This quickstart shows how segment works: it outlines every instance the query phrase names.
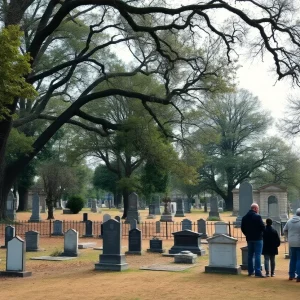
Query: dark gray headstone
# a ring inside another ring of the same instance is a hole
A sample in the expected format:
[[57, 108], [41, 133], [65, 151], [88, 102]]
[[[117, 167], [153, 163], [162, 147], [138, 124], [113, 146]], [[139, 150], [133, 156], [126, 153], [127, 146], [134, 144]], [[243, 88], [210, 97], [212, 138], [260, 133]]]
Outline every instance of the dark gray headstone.
[[128, 247], [128, 251], [124, 253], [126, 254], [130, 254], [141, 255], [142, 253], [142, 234], [140, 230], [138, 229], [131, 229], [129, 232]]
[[149, 215], [155, 215], [155, 204], [150, 204], [149, 207]]
[[27, 252], [38, 251], [42, 250], [39, 247], [39, 232], [35, 231], [27, 231], [29, 232], [25, 232], [26, 251]]
[[86, 222], [88, 219], [88, 213], [83, 213], [83, 222]]
[[87, 220], [85, 223], [85, 235], [82, 237], [91, 237], [95, 236], [93, 234], [93, 222], [91, 220]]
[[137, 227], [137, 220], [133, 219], [134, 220], [130, 220], [130, 229], [133, 230], [131, 229], [136, 229]]
[[7, 219], [14, 221], [16, 220], [16, 198], [14, 198], [14, 195], [12, 191], [10, 191], [7, 198], [6, 207], [6, 213]]
[[178, 198], [176, 199], [177, 205], [176, 210], [175, 217], [183, 217], [185, 216], [184, 213], [183, 201], [182, 198]]
[[97, 201], [96, 199], [92, 199], [91, 204], [91, 212], [97, 213], [98, 212]]
[[239, 227], [241, 223], [242, 217], [247, 214], [247, 213], [250, 209], [251, 205], [253, 202], [253, 193], [252, 185], [247, 181], [243, 181], [245, 182], [242, 182], [239, 188], [239, 210], [238, 217], [237, 217], [235, 225]]
[[191, 213], [191, 204], [190, 199], [185, 199], [184, 202], [184, 212], [187, 213]]
[[184, 219], [184, 221], [183, 219], [181, 223], [182, 225], [182, 230], [192, 230], [192, 221], [188, 219]]
[[202, 219], [197, 220], [198, 229], [198, 233], [202, 234], [201, 237], [202, 239], [206, 239], [207, 238], [206, 227], [206, 222], [205, 220], [201, 218]]
[[9, 225], [5, 227], [5, 246], [4, 244], [3, 248], [7, 248], [7, 246], [8, 242], [14, 238], [15, 236], [15, 227], [14, 227], [10, 225]]
[[39, 195], [36, 193], [34, 193], [32, 197], [32, 214], [30, 218], [29, 222], [39, 222], [41, 221], [40, 214], [40, 202]]
[[160, 197], [157, 195], [156, 195], [152, 197], [152, 200], [155, 206], [155, 215], [161, 215], [160, 206]]
[[63, 233], [63, 227], [62, 229], [63, 222], [59, 220], [55, 220], [53, 223], [53, 231], [52, 235], [55, 236], [61, 236], [65, 235]]
[[149, 252], [162, 253], [166, 251], [162, 248], [162, 240], [155, 238], [154, 238], [150, 240], [150, 248], [146, 250], [148, 251], [146, 252]]
[[212, 196], [210, 199], [210, 205], [209, 218], [215, 217], [219, 218], [220, 217], [219, 215], [218, 204], [218, 200], [216, 196]]
[[133, 220], [137, 220], [138, 225], [140, 222], [140, 215], [138, 211], [138, 195], [135, 193], [131, 193], [128, 200], [129, 202], [128, 206], [128, 210], [126, 219], [125, 223], [130, 223], [132, 219]]

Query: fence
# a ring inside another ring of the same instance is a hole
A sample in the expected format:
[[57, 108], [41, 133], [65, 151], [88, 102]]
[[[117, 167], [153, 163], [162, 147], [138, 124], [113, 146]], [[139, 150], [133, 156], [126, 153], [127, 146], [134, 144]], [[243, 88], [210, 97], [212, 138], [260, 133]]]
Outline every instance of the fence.
[[[138, 224], [138, 228], [142, 231], [142, 235], [143, 239], [149, 239], [155, 236], [162, 239], [169, 239], [173, 237], [172, 232], [182, 231], [182, 222], [150, 222], [145, 221]], [[0, 224], [0, 236], [5, 236], [5, 228], [7, 225], [11, 225], [15, 227], [15, 234], [24, 238], [26, 231], [36, 231], [40, 233], [40, 237], [51, 237], [53, 232], [53, 221], [49, 220], [36, 223], [25, 221], [19, 221], [12, 223], [4, 223]], [[85, 222], [79, 221], [62, 221], [62, 231], [65, 232], [72, 228], [79, 232], [79, 236], [83, 236], [85, 233]], [[240, 229], [241, 228], [236, 228], [232, 222], [222, 223], [226, 227], [226, 231], [228, 235], [239, 240], [245, 240], [245, 238]], [[92, 224], [94, 237], [99, 237], [101, 234], [101, 226], [102, 222], [98, 221], [93, 221]], [[209, 238], [215, 233], [215, 222], [206, 222], [206, 233]], [[122, 237], [127, 237], [130, 229], [130, 224], [122, 223]], [[198, 222], [191, 222], [191, 231], [198, 232]]]

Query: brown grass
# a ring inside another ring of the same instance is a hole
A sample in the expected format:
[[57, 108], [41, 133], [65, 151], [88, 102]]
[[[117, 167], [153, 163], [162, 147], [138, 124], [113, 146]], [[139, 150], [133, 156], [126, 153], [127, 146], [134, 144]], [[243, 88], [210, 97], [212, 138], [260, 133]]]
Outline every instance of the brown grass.
[[[163, 257], [159, 254], [145, 253], [141, 256], [127, 256], [126, 260], [129, 265], [129, 270], [122, 272], [108, 272], [94, 271], [94, 263], [99, 260], [100, 251], [89, 249], [81, 250], [80, 257], [74, 260], [62, 262], [32, 261], [29, 257], [47, 255], [58, 249], [63, 249], [63, 238], [41, 238], [40, 247], [47, 250], [43, 252], [26, 254], [27, 261], [26, 268], [33, 273], [32, 277], [26, 278], [0, 278], [0, 299], [6, 300], [22, 299], [39, 300], [44, 298], [48, 300], [86, 299], [90, 300], [103, 299], [121, 300], [173, 299], [226, 299], [286, 299], [298, 297], [300, 290], [300, 283], [287, 281], [288, 260], [284, 260], [284, 244], [280, 248], [280, 253], [277, 258], [276, 277], [263, 279], [249, 278], [244, 270], [242, 275], [217, 275], [204, 273], [204, 268], [208, 263], [208, 256], [199, 257], [197, 266], [186, 271], [180, 272], [166, 272], [139, 270], [140, 266], [144, 265], [173, 263], [173, 258]], [[0, 269], [5, 270], [5, 249], [0, 249]], [[82, 215], [75, 216], [59, 215], [57, 219], [82, 220]], [[200, 214], [189, 214], [188, 217], [194, 221], [206, 215]], [[101, 214], [89, 214], [89, 219], [94, 220], [102, 220]], [[168, 249], [173, 245], [172, 240], [163, 240], [163, 247]], [[30, 213], [22, 213], [18, 215], [19, 219], [28, 220]], [[96, 241], [98, 246], [102, 246], [102, 239], [87, 239], [86, 241]], [[246, 244], [241, 242], [238, 245], [238, 262], [241, 262], [240, 252], [239, 248]], [[143, 250], [148, 248], [149, 240], [143, 240]], [[123, 252], [127, 251], [127, 240], [123, 240]], [[225, 214], [222, 218], [224, 220], [235, 219]], [[115, 215], [120, 215], [119, 211], [115, 211]]]

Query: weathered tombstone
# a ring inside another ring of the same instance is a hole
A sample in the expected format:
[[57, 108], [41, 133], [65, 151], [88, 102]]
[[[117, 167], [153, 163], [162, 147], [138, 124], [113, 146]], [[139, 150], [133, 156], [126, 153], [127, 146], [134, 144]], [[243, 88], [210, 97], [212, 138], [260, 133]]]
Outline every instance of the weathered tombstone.
[[268, 199], [268, 217], [272, 219], [273, 221], [275, 220], [280, 222], [281, 221], [279, 209], [278, 199], [274, 196], [270, 196]]
[[43, 250], [39, 248], [39, 232], [35, 231], [27, 231], [29, 232], [25, 232], [26, 251], [27, 252], [32, 252], [41, 251]]
[[185, 199], [184, 202], [184, 212], [187, 213], [191, 213], [191, 204], [190, 199]]
[[162, 240], [161, 240], [157, 238], [154, 238], [150, 240], [150, 248], [146, 250], [148, 251], [147, 252], [164, 253], [165, 251], [166, 250], [162, 248]]
[[3, 248], [7, 248], [7, 246], [8, 242], [14, 238], [15, 236], [15, 227], [14, 227], [10, 225], [9, 225], [5, 227], [5, 245], [0, 247]]
[[91, 212], [98, 213], [97, 200], [96, 199], [92, 199], [91, 204]]
[[149, 204], [149, 213], [147, 217], [147, 219], [154, 219], [156, 218], [155, 211], [155, 204]]
[[164, 205], [164, 211], [161, 216], [160, 221], [163, 222], [173, 222], [173, 215], [171, 214], [170, 207], [170, 202], [171, 202], [170, 198], [167, 197], [163, 199]]
[[127, 254], [141, 255], [142, 253], [142, 234], [140, 229], [134, 228], [129, 231], [128, 246], [128, 251], [124, 253]]
[[133, 229], [137, 229], [137, 220], [133, 219], [134, 220], [130, 220], [130, 229], [132, 230]]
[[213, 234], [214, 236], [217, 235], [221, 235], [223, 234], [228, 235], [228, 224], [224, 222], [217, 222], [214, 224], [215, 228], [215, 233]]
[[[241, 249], [242, 257], [242, 264], [240, 266], [242, 271], [243, 270], [248, 270], [248, 246], [245, 246], [240, 248]], [[255, 259], [253, 255], [253, 267], [255, 264]], [[261, 270], [263, 270], [263, 265], [261, 265]]]
[[65, 235], [63, 233], [63, 227], [62, 229], [63, 222], [60, 220], [56, 220], [52, 222], [53, 226], [53, 231], [52, 235], [55, 236], [61, 236]]
[[154, 203], [155, 207], [155, 215], [161, 215], [160, 206], [160, 197], [157, 195], [156, 195], [152, 197], [152, 202]]
[[161, 231], [161, 225], [160, 221], [156, 221], [156, 233], [160, 233]]
[[188, 219], [184, 219], [184, 221], [183, 219], [181, 223], [182, 227], [182, 230], [187, 230], [185, 229], [189, 230], [192, 230], [192, 221]]
[[6, 209], [6, 213], [7, 219], [14, 221], [16, 220], [16, 198], [14, 198], [14, 195], [12, 191], [10, 191], [7, 198]]
[[103, 226], [103, 224], [107, 221], [111, 219], [111, 216], [108, 214], [104, 214], [103, 217], [103, 221], [101, 225], [100, 226], [100, 233], [99, 237], [102, 237], [103, 235], [103, 229], [104, 231]]
[[99, 262], [95, 264], [95, 270], [102, 270], [121, 271], [129, 268], [126, 262], [125, 254], [121, 254], [121, 248], [122, 228], [121, 224], [117, 220], [111, 219], [103, 223], [103, 254], [100, 254], [99, 258]]
[[20, 237], [16, 236], [8, 242], [7, 246], [6, 259], [6, 271], [4, 271], [0, 272], [0, 274], [4, 276], [8, 276], [27, 277], [32, 275], [32, 273], [27, 271], [26, 272], [25, 263], [26, 261], [25, 256], [25, 242]]
[[176, 214], [177, 208], [177, 203], [173, 201], [170, 203], [170, 210], [172, 215], [174, 216]]
[[130, 223], [130, 221], [134, 219], [137, 220], [138, 225], [140, 222], [140, 213], [139, 215], [137, 204], [138, 206], [138, 195], [135, 193], [131, 193], [128, 200], [129, 202], [128, 206], [128, 210], [126, 219], [125, 223]]
[[215, 218], [213, 219], [217, 218], [219, 219], [220, 217], [218, 209], [218, 200], [216, 196], [212, 196], [210, 199], [210, 205], [209, 218], [207, 219]]
[[205, 239], [207, 238], [206, 227], [206, 222], [205, 220], [201, 218], [202, 219], [197, 220], [198, 233], [199, 233], [203, 234], [201, 235], [201, 239]]
[[32, 197], [32, 214], [30, 218], [29, 222], [39, 222], [41, 221], [40, 214], [40, 202], [39, 195], [36, 193], [34, 193]]
[[170, 250], [169, 249], [169, 254], [174, 254], [179, 253], [182, 251], [187, 250], [200, 256], [205, 254], [205, 250], [201, 248], [201, 234], [194, 232], [190, 230], [185, 230], [181, 231], [172, 233], [174, 237], [174, 244]]
[[88, 219], [88, 213], [83, 213], [83, 222], [86, 222]]
[[241, 267], [237, 265], [237, 258], [236, 251], [237, 239], [224, 235], [217, 235], [207, 239], [209, 246], [209, 265], [205, 267], [205, 273], [214, 273], [235, 274], [241, 274]]
[[185, 217], [184, 213], [183, 202], [182, 198], [178, 198], [176, 199], [177, 205], [177, 209], [175, 215], [175, 217]]
[[87, 220], [85, 223], [85, 235], [84, 233], [83, 237], [94, 237], [93, 232], [93, 222], [91, 220]]
[[181, 251], [181, 252], [174, 255], [174, 263], [194, 264], [196, 263], [197, 256], [198, 255], [193, 253], [189, 251], [184, 250], [186, 251]]
[[253, 202], [252, 185], [247, 181], [243, 181], [245, 182], [242, 182], [239, 188], [239, 211], [238, 216], [235, 223], [236, 227], [240, 227], [241, 223], [242, 217], [247, 214], [247, 213], [250, 209], [251, 205]]
[[65, 234], [64, 237], [64, 251], [62, 254], [62, 256], [67, 256], [74, 257], [78, 256], [78, 233], [77, 231], [73, 229], [69, 229]]

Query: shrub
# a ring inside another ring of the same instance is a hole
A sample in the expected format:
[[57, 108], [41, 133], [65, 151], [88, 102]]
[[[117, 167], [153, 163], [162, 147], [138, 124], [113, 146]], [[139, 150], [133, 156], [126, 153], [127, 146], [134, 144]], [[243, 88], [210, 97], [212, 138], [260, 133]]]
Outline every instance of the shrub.
[[72, 213], [76, 214], [81, 211], [84, 206], [84, 199], [80, 196], [71, 196], [67, 203], [66, 207], [70, 209], [72, 212]]

